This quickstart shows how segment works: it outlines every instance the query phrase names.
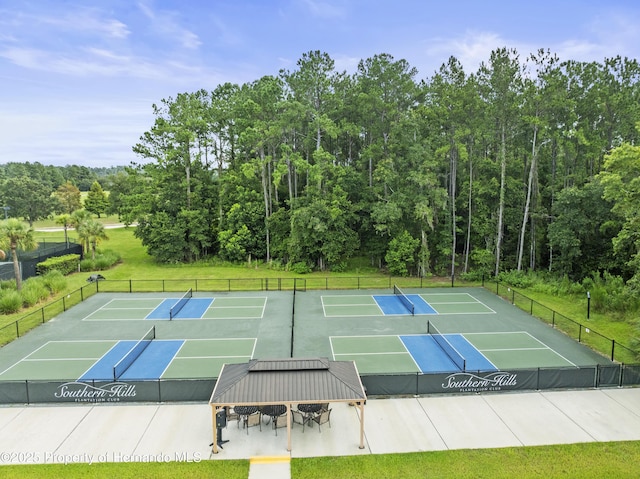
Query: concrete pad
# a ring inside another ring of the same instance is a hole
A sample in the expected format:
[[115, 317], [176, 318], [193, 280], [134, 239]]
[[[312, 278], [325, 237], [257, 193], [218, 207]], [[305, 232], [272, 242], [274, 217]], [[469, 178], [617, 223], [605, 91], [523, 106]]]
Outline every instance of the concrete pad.
[[[306, 426], [303, 434], [301, 425], [295, 424], [292, 430], [292, 444], [291, 457], [299, 457], [339, 456], [346, 455], [357, 455], [370, 453], [365, 440], [365, 449], [359, 449], [360, 431], [360, 420], [357, 407], [349, 406], [344, 403], [331, 404], [331, 426], [327, 423], [323, 424], [319, 429], [316, 423], [311, 427]], [[368, 402], [365, 408], [365, 438], [366, 436], [366, 425], [368, 418]]]
[[[229, 422], [222, 432], [223, 439], [228, 441], [218, 453], [209, 456], [213, 459], [238, 459], [250, 457], [279, 456], [287, 453], [292, 457], [309, 457], [370, 454], [369, 448], [359, 449], [360, 425], [357, 409], [346, 404], [336, 404], [331, 406], [331, 427], [328, 422], [319, 429], [317, 424], [305, 427], [304, 433], [300, 424], [292, 424], [291, 435], [291, 451], [287, 451], [287, 429], [283, 427], [277, 430], [277, 437], [271, 424], [262, 424], [262, 432], [256, 426], [249, 428], [248, 433], [246, 429], [238, 428], [236, 421]], [[367, 419], [365, 411], [365, 425]]]
[[22, 413], [23, 409], [19, 407], [0, 407], [0, 433], [2, 433], [2, 429], [11, 422], [15, 419]]
[[250, 462], [249, 479], [271, 479], [275, 478], [280, 479], [290, 479], [291, 475], [290, 470], [290, 456], [276, 456], [274, 457], [262, 457], [250, 458]]
[[640, 439], [640, 416], [632, 412], [601, 390], [544, 392], [540, 393], [546, 397], [560, 410], [579, 425], [597, 441], [615, 441], [636, 440]]
[[[207, 456], [212, 459], [245, 459], [256, 456], [276, 456], [287, 454], [287, 432], [286, 428], [278, 428], [276, 437], [276, 432], [272, 427], [271, 423], [261, 425], [261, 431], [259, 426], [254, 426], [244, 429], [241, 424], [239, 428], [236, 420], [227, 423], [227, 427], [222, 429], [222, 439], [229, 442], [225, 443], [222, 448], [218, 448], [218, 453]], [[212, 425], [211, 410], [209, 405], [209, 417], [208, 421], [210, 430], [209, 443], [212, 441]], [[292, 438], [293, 447], [295, 447], [295, 442]]]
[[518, 446], [523, 445], [510, 429], [502, 422], [500, 418], [482, 398], [482, 396], [434, 396], [432, 397], [418, 399], [432, 423], [439, 433], [448, 449], [487, 448]]
[[89, 413], [77, 426], [57, 449], [56, 453], [65, 456], [77, 454], [80, 450], [98, 462], [135, 462], [134, 453], [136, 446], [143, 436], [159, 406], [155, 405], [128, 405], [106, 406], [98, 405], [93, 407]]
[[640, 416], [640, 388], [619, 388], [617, 389], [601, 389], [602, 392], [632, 412], [639, 416]]
[[21, 413], [3, 427], [0, 437], [0, 451], [10, 453], [21, 453], [16, 455], [11, 455], [9, 463], [33, 463], [56, 462], [53, 455], [69, 435], [91, 410], [90, 406], [74, 406], [64, 407], [28, 407], [22, 408]]
[[520, 394], [499, 394], [482, 396], [482, 397], [524, 446], [558, 444], [566, 444], [584, 442], [590, 442], [594, 440], [588, 433], [553, 405], [549, 400], [539, 393], [524, 393]]
[[175, 461], [196, 461], [209, 458], [211, 451], [210, 443], [213, 437], [211, 407], [207, 404], [191, 404], [177, 405], [164, 405], [158, 408], [143, 436], [135, 448], [134, 455], [161, 457], [168, 457]]
[[395, 398], [393, 399], [368, 400], [364, 412], [366, 437], [371, 453], [378, 454], [418, 451], [443, 450], [448, 448], [425, 412], [420, 402], [414, 398]]

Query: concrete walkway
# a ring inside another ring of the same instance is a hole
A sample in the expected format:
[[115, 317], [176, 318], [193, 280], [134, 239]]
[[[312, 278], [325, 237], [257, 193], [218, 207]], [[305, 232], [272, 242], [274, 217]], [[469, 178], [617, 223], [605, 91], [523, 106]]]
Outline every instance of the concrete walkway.
[[340, 403], [332, 407], [331, 424], [303, 428], [295, 423], [292, 430], [292, 451], [287, 451], [287, 428], [273, 430], [269, 424], [243, 429], [233, 420], [222, 431], [222, 438], [227, 441], [217, 455], [211, 454], [212, 428], [211, 410], [208, 404], [162, 404], [35, 406], [22, 407], [8, 406], [0, 407], [0, 463], [47, 463], [161, 461], [183, 461], [251, 459], [250, 478], [289, 477], [289, 459], [304, 457], [395, 453], [472, 448], [487, 448], [611, 441], [640, 440], [640, 388], [611, 389], [515, 393], [382, 399], [369, 399], [365, 408], [365, 448], [359, 449], [359, 409]]

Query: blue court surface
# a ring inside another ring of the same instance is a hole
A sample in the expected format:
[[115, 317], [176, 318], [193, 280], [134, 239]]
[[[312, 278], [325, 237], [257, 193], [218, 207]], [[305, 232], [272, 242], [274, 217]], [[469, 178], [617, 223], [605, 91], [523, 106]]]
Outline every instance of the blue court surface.
[[[410, 315], [411, 313], [402, 301], [397, 295], [374, 295], [373, 297], [376, 302], [385, 315]], [[414, 315], [429, 314], [438, 314], [419, 294], [406, 294], [407, 298], [414, 304]]]
[[148, 345], [129, 367], [118, 377], [114, 379], [114, 366], [137, 345], [138, 341], [125, 340], [117, 343], [88, 370], [80, 377], [78, 381], [111, 381], [115, 379], [124, 380], [140, 380], [159, 379], [185, 341], [182, 340], [152, 340]]
[[[432, 335], [404, 335], [399, 337], [411, 355], [421, 371], [425, 373], [458, 371], [462, 368], [454, 362], [450, 357], [434, 339]], [[446, 339], [465, 360], [466, 364], [466, 370], [471, 371], [497, 371], [498, 369], [479, 351], [472, 345], [460, 334], [445, 334]]]
[[[213, 298], [190, 298], [173, 318], [173, 320], [186, 319], [201, 319], [214, 300]], [[164, 320], [170, 320], [170, 311], [173, 306], [181, 300], [173, 298], [171, 299], [166, 299], [145, 317], [145, 319]]]

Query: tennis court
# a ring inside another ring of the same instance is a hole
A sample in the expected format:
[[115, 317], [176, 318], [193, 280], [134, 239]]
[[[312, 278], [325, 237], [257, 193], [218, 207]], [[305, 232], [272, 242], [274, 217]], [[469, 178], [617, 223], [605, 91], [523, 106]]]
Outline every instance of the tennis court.
[[355, 360], [361, 373], [428, 373], [470, 371], [494, 371], [526, 367], [536, 364], [540, 367], [576, 367], [576, 365], [557, 352], [526, 332], [446, 334], [436, 333], [417, 335], [340, 336], [330, 338], [333, 358], [337, 360]]
[[[224, 364], [246, 362], [254, 358], [325, 357], [337, 360], [353, 360], [369, 389], [393, 390], [403, 394], [415, 385], [417, 393], [444, 392], [442, 374], [497, 374], [509, 370], [533, 370], [529, 376], [520, 371], [519, 387], [528, 389], [544, 386], [538, 376], [541, 369], [570, 370], [571, 377], [588, 367], [613, 365], [611, 361], [536, 319], [483, 288], [449, 288], [400, 290], [396, 288], [375, 290], [342, 290], [146, 293], [97, 293], [22, 337], [0, 348], [0, 400], [12, 402], [44, 402], [60, 398], [63, 381], [77, 383], [76, 394], [85, 394], [81, 384], [135, 383], [138, 400], [194, 400], [208, 393]], [[580, 381], [566, 380], [569, 387], [578, 387], [596, 373], [586, 371]], [[395, 388], [387, 388], [387, 381], [403, 382]], [[613, 368], [608, 375], [614, 383], [618, 373]], [[565, 379], [547, 380], [554, 387]], [[419, 379], [405, 379], [406, 375], [420, 375]], [[111, 394], [110, 390], [100, 389], [100, 394]]]
[[116, 321], [121, 320], [188, 320], [211, 319], [259, 319], [263, 317], [266, 305], [267, 298], [262, 296], [237, 298], [221, 297], [194, 297], [190, 296], [186, 298], [114, 298], [85, 317], [84, 320]]
[[91, 381], [146, 380], [188, 378], [210, 378], [213, 371], [219, 371], [224, 363], [246, 362], [253, 356], [256, 338], [168, 340], [159, 340], [148, 333], [139, 340], [50, 341], [0, 373], [0, 381], [25, 380], [64, 380]]
[[406, 294], [395, 287], [395, 294], [374, 294], [366, 295], [362, 294], [340, 295], [335, 294], [323, 295], [321, 299], [325, 317], [407, 315], [469, 314], [496, 314], [491, 308], [469, 293], [430, 293]]

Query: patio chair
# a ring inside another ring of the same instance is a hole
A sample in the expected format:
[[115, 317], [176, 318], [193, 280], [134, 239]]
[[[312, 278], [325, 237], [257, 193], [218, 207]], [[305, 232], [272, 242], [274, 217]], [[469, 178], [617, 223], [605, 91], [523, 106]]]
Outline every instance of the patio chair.
[[304, 432], [305, 424], [305, 417], [301, 411], [295, 410], [291, 409], [293, 423], [301, 424]]
[[322, 424], [329, 423], [329, 427], [331, 427], [330, 418], [331, 413], [332, 409], [326, 409], [328, 410], [324, 410], [312, 419], [318, 424], [318, 429], [320, 433], [320, 427]]
[[248, 428], [254, 426], [259, 426], [261, 432], [261, 417], [262, 415], [258, 412], [255, 413], [247, 416], [245, 422], [245, 426], [247, 429], [247, 435], [248, 433]]

